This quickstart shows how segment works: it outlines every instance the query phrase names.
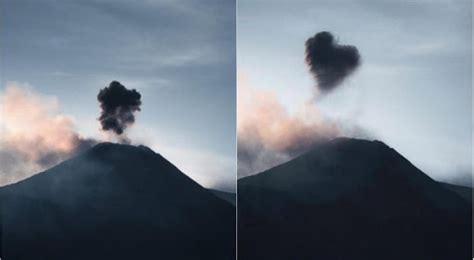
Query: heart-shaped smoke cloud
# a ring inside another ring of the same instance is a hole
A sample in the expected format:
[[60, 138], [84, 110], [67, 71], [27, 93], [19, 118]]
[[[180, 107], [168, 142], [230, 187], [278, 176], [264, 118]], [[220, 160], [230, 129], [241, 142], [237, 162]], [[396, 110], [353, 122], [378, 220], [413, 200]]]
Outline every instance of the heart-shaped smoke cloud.
[[117, 135], [121, 135], [128, 126], [134, 123], [135, 119], [134, 112], [140, 111], [141, 99], [141, 94], [134, 89], [129, 90], [117, 81], [112, 81], [109, 86], [101, 90], [100, 91], [97, 98], [100, 103], [100, 106], [102, 110], [99, 120], [101, 123], [102, 129], [106, 131], [111, 130]]
[[317, 81], [319, 89], [326, 92], [332, 90], [337, 86], [360, 65], [360, 56], [357, 47], [345, 45], [339, 45], [330, 32], [320, 32], [315, 35], [306, 41], [306, 61]]
[[[253, 87], [244, 80], [240, 74], [238, 82], [238, 111], [237, 115], [238, 155], [238, 175], [241, 177], [257, 173], [283, 163], [312, 149], [316, 144], [338, 136], [366, 138], [369, 134], [364, 130], [346, 120], [340, 121], [327, 118], [312, 100], [301, 105], [300, 110], [295, 113], [290, 113], [278, 99], [275, 93], [270, 90], [264, 91]], [[334, 89], [360, 65], [360, 57], [357, 48], [353, 46], [338, 45], [332, 34], [328, 32], [320, 32], [306, 41], [306, 61], [317, 82], [318, 87], [323, 93]]]

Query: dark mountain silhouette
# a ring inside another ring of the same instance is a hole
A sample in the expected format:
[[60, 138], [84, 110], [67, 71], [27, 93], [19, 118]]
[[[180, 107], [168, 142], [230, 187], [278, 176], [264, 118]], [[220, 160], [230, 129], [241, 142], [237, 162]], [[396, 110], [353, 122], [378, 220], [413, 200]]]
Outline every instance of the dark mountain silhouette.
[[164, 158], [147, 147], [102, 143], [85, 152], [50, 169], [18, 183], [0, 188], [2, 228], [3, 242], [2, 259], [14, 260], [21, 259], [45, 259], [49, 260], [84, 259], [235, 259], [235, 206], [219, 198], [190, 179]]
[[233, 205], [235, 206], [236, 204], [236, 193], [222, 191], [214, 189], [209, 189], [213, 194], [220, 198], [229, 202]]
[[439, 182], [446, 188], [455, 192], [468, 201], [472, 203], [472, 188], [468, 187], [451, 184]]
[[456, 260], [471, 259], [471, 223], [472, 219], [470, 202], [440, 183], [427, 176], [394, 150], [381, 142], [341, 138], [317, 146], [314, 150], [286, 163], [273, 168], [259, 174], [238, 180], [238, 250], [239, 259], [371, 259]]

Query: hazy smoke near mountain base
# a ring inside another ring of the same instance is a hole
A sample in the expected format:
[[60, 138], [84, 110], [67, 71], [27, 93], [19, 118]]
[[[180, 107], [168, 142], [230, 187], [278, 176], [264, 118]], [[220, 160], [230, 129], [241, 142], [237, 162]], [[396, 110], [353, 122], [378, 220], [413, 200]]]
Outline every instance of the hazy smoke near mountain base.
[[97, 98], [100, 103], [100, 106], [102, 110], [99, 119], [100, 122], [104, 131], [112, 130], [117, 135], [121, 135], [125, 130], [129, 126], [135, 122], [134, 112], [140, 111], [141, 99], [141, 95], [134, 89], [130, 90], [124, 87], [120, 82], [112, 81], [109, 86], [102, 89], [98, 94]]
[[18, 181], [37, 173], [62, 161], [81, 151], [89, 148], [96, 144], [97, 140], [83, 138], [76, 132], [74, 121], [71, 117], [58, 113], [58, 103], [56, 98], [41, 96], [31, 90], [27, 86], [10, 82], [0, 95], [0, 186]]
[[360, 65], [360, 56], [356, 47], [347, 45], [339, 45], [330, 32], [320, 32], [307, 40], [305, 44], [306, 48], [306, 61], [318, 84], [319, 89], [323, 91], [328, 91], [332, 90], [337, 86]]
[[253, 88], [246, 83], [241, 77], [239, 77], [238, 96], [237, 128], [238, 146], [238, 173], [240, 177], [259, 172], [284, 162], [309, 150], [317, 143], [334, 137], [339, 135], [338, 126], [334, 123], [323, 117], [317, 107], [310, 103], [303, 104], [299, 111], [294, 114], [290, 114], [278, 100], [274, 93]]

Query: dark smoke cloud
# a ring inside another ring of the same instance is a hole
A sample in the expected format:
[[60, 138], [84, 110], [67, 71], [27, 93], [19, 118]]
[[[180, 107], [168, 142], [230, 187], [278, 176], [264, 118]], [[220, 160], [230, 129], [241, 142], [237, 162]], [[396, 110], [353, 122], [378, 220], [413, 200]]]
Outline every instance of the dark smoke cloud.
[[315, 35], [306, 41], [306, 63], [310, 66], [310, 70], [316, 79], [319, 87], [322, 91], [328, 91], [332, 90], [337, 86], [360, 65], [360, 56], [356, 47], [347, 45], [339, 45], [330, 32], [320, 32]]
[[117, 135], [121, 135], [129, 125], [133, 124], [135, 120], [134, 112], [140, 111], [141, 99], [141, 94], [134, 89], [129, 90], [117, 81], [112, 81], [108, 87], [106, 87], [100, 91], [97, 98], [100, 103], [102, 111], [99, 120], [101, 123], [102, 129], [106, 131], [111, 130]]

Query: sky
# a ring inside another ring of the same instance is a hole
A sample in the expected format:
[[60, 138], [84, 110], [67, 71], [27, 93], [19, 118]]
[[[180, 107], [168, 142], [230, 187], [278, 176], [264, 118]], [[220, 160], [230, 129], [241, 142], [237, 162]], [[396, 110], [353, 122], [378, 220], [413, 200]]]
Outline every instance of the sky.
[[[246, 0], [232, 1], [210, 0], [205, 1], [147, 0], [134, 2], [123, 0], [42, 0], [5, 0], [0, 2], [1, 92], [10, 84], [24, 87], [52, 101], [60, 114], [70, 116], [80, 136], [101, 139], [97, 118], [100, 112], [96, 98], [98, 91], [116, 79], [128, 88], [136, 88], [142, 95], [142, 111], [136, 114], [137, 123], [130, 128], [128, 134], [134, 143], [143, 143], [166, 157], [201, 185], [235, 191], [236, 153], [236, 84], [237, 74], [254, 88], [269, 91], [291, 114], [310, 100], [318, 112], [333, 120], [358, 126], [368, 138], [382, 140], [406, 157], [418, 167], [435, 179], [464, 184], [471, 177], [472, 143], [471, 76], [472, 72], [471, 0], [364, 0], [320, 0], [316, 1]], [[332, 32], [341, 43], [357, 46], [362, 59], [361, 67], [336, 90], [312, 100], [315, 82], [304, 60], [304, 43], [310, 37], [323, 30]]]
[[215, 0], [201, 1], [159, 0], [148, 1], [102, 0], [67, 1], [61, 0], [3, 0], [1, 4], [0, 32], [1, 56], [1, 92], [9, 84], [25, 87], [42, 97], [55, 100], [58, 112], [73, 118], [78, 132], [82, 137], [103, 138], [99, 131], [98, 117], [100, 112], [97, 96], [99, 90], [114, 80], [120, 81], [125, 87], [138, 89], [142, 96], [142, 110], [136, 114], [136, 124], [129, 129], [128, 135], [134, 143], [145, 144], [164, 156], [184, 172], [202, 185], [231, 191], [235, 190], [235, 153], [236, 61], [235, 2]]
[[[331, 31], [342, 44], [354, 45], [358, 48], [362, 61], [361, 67], [336, 90], [312, 100], [324, 116], [340, 122], [347, 122], [363, 130], [370, 139], [379, 139], [395, 149], [432, 178], [453, 183], [467, 184], [471, 181], [472, 137], [471, 76], [472, 71], [471, 0], [423, 0], [401, 1], [381, 0], [351, 1], [347, 0], [289, 1], [239, 0], [237, 4], [238, 13], [237, 38], [237, 68], [239, 77], [245, 78], [245, 83], [265, 91], [271, 91], [290, 113], [312, 98], [315, 82], [304, 60], [304, 42], [319, 31]], [[241, 89], [241, 80], [237, 86]]]

